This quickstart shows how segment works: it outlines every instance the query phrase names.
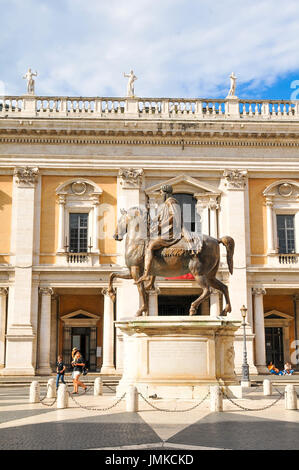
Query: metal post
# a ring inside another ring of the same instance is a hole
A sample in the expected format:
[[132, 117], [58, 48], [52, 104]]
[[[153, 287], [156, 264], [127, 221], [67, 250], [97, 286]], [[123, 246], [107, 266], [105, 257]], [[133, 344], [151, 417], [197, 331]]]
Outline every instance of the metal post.
[[242, 372], [242, 376], [241, 385], [246, 387], [250, 386], [249, 367], [247, 360], [247, 355], [246, 334], [246, 318], [247, 310], [244, 304], [241, 308], [241, 313], [243, 320], [242, 324], [243, 328], [243, 357]]

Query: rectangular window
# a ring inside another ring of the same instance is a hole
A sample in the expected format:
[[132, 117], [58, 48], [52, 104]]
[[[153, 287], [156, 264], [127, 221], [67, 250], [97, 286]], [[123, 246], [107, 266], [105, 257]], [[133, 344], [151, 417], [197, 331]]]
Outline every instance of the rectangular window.
[[279, 253], [285, 253], [283, 254], [291, 253], [295, 253], [295, 227], [294, 222], [295, 220], [294, 215], [277, 215], [277, 230], [279, 249]]
[[69, 249], [71, 253], [80, 253], [88, 251], [88, 213], [71, 213], [69, 222], [70, 230], [70, 245]]

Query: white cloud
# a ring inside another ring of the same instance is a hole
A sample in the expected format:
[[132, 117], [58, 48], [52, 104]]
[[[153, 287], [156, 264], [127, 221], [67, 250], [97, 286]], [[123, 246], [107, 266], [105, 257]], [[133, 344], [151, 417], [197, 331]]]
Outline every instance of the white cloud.
[[21, 76], [29, 66], [39, 71], [36, 89], [39, 94], [72, 94], [90, 96], [100, 95], [121, 96], [125, 94], [126, 84], [123, 74], [133, 68], [138, 78], [134, 90], [140, 96], [225, 96], [229, 86], [229, 75], [233, 70], [238, 78], [239, 90], [246, 85], [246, 93], [254, 95], [274, 83], [276, 79], [286, 74], [299, 70], [299, 40], [298, 29], [299, 3], [295, 0], [289, 0], [283, 4], [277, 0], [215, 0], [211, 3], [204, 0], [108, 0], [33, 0], [0, 0], [0, 8], [3, 13], [1, 24], [7, 27], [0, 29], [0, 80], [5, 81], [7, 93], [21, 93], [26, 89]]

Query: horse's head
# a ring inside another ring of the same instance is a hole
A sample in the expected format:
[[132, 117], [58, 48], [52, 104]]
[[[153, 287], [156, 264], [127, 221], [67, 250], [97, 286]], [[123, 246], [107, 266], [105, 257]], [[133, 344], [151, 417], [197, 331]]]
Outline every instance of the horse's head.
[[129, 233], [131, 238], [145, 240], [147, 235], [147, 222], [146, 211], [144, 211], [138, 207], [132, 207], [127, 211], [123, 209], [121, 211], [121, 216], [118, 221], [117, 226], [114, 237], [115, 240], [119, 241], [123, 240], [125, 234]]
[[121, 216], [118, 221], [114, 236], [112, 237], [117, 241], [122, 241], [124, 237], [124, 236], [127, 232], [127, 212], [125, 209], [121, 209]]

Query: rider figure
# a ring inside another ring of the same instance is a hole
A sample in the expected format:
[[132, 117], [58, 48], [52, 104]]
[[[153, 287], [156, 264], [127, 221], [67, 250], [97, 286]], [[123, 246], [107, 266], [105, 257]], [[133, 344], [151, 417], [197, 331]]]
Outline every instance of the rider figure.
[[182, 237], [181, 210], [178, 201], [172, 196], [173, 192], [172, 186], [168, 185], [161, 186], [161, 192], [164, 198], [164, 202], [161, 206], [157, 216], [153, 221], [153, 226], [150, 235], [150, 240], [146, 249], [145, 256], [145, 267], [143, 276], [135, 283], [138, 284], [149, 279], [149, 275], [155, 251], [163, 247], [168, 247], [179, 241]]

